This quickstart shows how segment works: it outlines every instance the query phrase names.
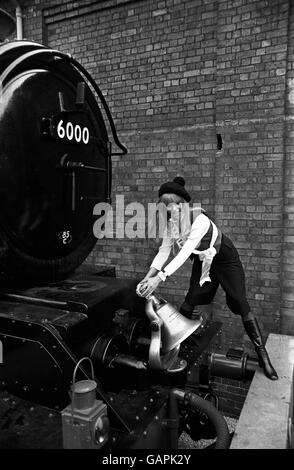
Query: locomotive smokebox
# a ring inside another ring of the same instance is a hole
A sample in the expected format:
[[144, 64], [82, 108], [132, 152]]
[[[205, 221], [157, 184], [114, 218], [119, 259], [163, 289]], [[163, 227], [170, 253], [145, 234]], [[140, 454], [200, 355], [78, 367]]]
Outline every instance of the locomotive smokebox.
[[93, 208], [98, 202], [110, 200], [111, 182], [111, 148], [105, 124], [93, 88], [98, 92], [114, 133], [115, 140], [125, 154], [126, 150], [118, 141], [108, 107], [98, 87], [81, 65], [68, 55], [47, 48], [34, 42], [16, 41], [0, 46], [0, 82], [2, 86], [0, 116], [0, 261], [2, 280], [22, 284], [48, 283], [64, 279], [83, 262], [95, 245]]

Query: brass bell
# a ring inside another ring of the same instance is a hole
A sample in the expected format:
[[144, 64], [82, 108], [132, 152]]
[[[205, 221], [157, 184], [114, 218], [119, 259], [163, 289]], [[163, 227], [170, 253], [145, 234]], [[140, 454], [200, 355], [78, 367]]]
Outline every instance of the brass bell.
[[183, 342], [187, 338], [201, 325], [201, 321], [197, 320], [189, 320], [184, 316], [171, 304], [163, 299], [159, 299], [153, 296], [153, 303], [157, 315], [162, 321], [162, 351], [165, 352], [170, 351]]
[[170, 368], [177, 359], [177, 357], [181, 343], [197, 329], [201, 326], [201, 320], [192, 321], [183, 316], [176, 308], [165, 300], [154, 295], [150, 295], [146, 300], [146, 313], [151, 323], [151, 340], [149, 352], [149, 363], [151, 368], [164, 370]]

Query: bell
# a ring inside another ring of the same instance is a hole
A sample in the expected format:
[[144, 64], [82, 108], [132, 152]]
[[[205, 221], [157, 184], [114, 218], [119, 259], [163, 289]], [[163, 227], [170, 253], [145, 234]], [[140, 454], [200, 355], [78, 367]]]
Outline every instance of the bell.
[[9, 14], [7, 12], [0, 8], [0, 41], [2, 42], [14, 32], [16, 28], [16, 24], [14, 18]]
[[152, 295], [148, 297], [148, 301], [152, 301], [154, 311], [161, 321], [161, 330], [162, 352], [165, 353], [174, 349], [188, 337], [197, 329], [201, 326], [201, 320], [190, 320], [185, 317], [172, 305], [162, 298]]

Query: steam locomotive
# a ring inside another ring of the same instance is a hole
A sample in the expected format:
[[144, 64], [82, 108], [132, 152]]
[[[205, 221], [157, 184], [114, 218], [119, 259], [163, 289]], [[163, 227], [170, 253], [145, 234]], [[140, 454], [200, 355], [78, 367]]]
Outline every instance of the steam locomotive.
[[[137, 279], [116, 279], [115, 270], [84, 267], [83, 262], [95, 245], [93, 208], [99, 201], [111, 201], [111, 161], [113, 140], [122, 156], [127, 151], [118, 138], [108, 106], [98, 86], [82, 65], [69, 55], [30, 41], [13, 41], [0, 45], [0, 80], [1, 86], [0, 129], [0, 340], [3, 347], [3, 362], [0, 366], [0, 388], [2, 394], [7, 394], [6, 429], [11, 415], [20, 405], [28, 425], [22, 434], [20, 425], [18, 438], [26, 440], [23, 446], [112, 449], [120, 448], [177, 448], [179, 434], [185, 429], [195, 441], [206, 435], [217, 438], [216, 447], [229, 447], [229, 436], [225, 421], [215, 407], [210, 393], [207, 363], [202, 359], [212, 352], [222, 326], [218, 321], [200, 324], [194, 333], [182, 341], [171, 361], [165, 362], [166, 354], [162, 349], [162, 338], [158, 337], [159, 325], [147, 317], [145, 300], [136, 296]], [[233, 356], [214, 362], [216, 374], [234, 376], [239, 379], [245, 369], [250, 372], [250, 365]], [[155, 340], [161, 368], [150, 365], [150, 353]], [[10, 429], [17, 425], [17, 420], [11, 418]], [[36, 432], [28, 442], [30, 429]], [[229, 361], [230, 373], [225, 371]], [[113, 137], [108, 137], [107, 126]]]

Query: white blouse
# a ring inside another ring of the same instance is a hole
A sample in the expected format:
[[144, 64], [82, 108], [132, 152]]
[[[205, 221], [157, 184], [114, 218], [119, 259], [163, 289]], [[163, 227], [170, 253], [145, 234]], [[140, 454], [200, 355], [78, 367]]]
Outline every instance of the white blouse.
[[[157, 254], [152, 262], [151, 267], [159, 271], [160, 271], [170, 256], [171, 249], [175, 242], [180, 247], [180, 251], [168, 265], [164, 269], [164, 273], [166, 276], [170, 276], [189, 258], [191, 254], [198, 254], [201, 261], [204, 261], [202, 268], [202, 275], [200, 281], [200, 285], [207, 281], [210, 281], [209, 274], [209, 269], [216, 252], [215, 248], [213, 247], [218, 235], [218, 230], [214, 223], [204, 214], [200, 214], [196, 218], [191, 226], [191, 229], [187, 236], [182, 238], [167, 234], [168, 230], [165, 230], [162, 243]], [[213, 229], [212, 237], [209, 249], [202, 251], [198, 251], [197, 249], [200, 245], [202, 239], [208, 231], [210, 227], [210, 223], [212, 223]], [[170, 228], [169, 232], [172, 232], [172, 227], [168, 227]]]

